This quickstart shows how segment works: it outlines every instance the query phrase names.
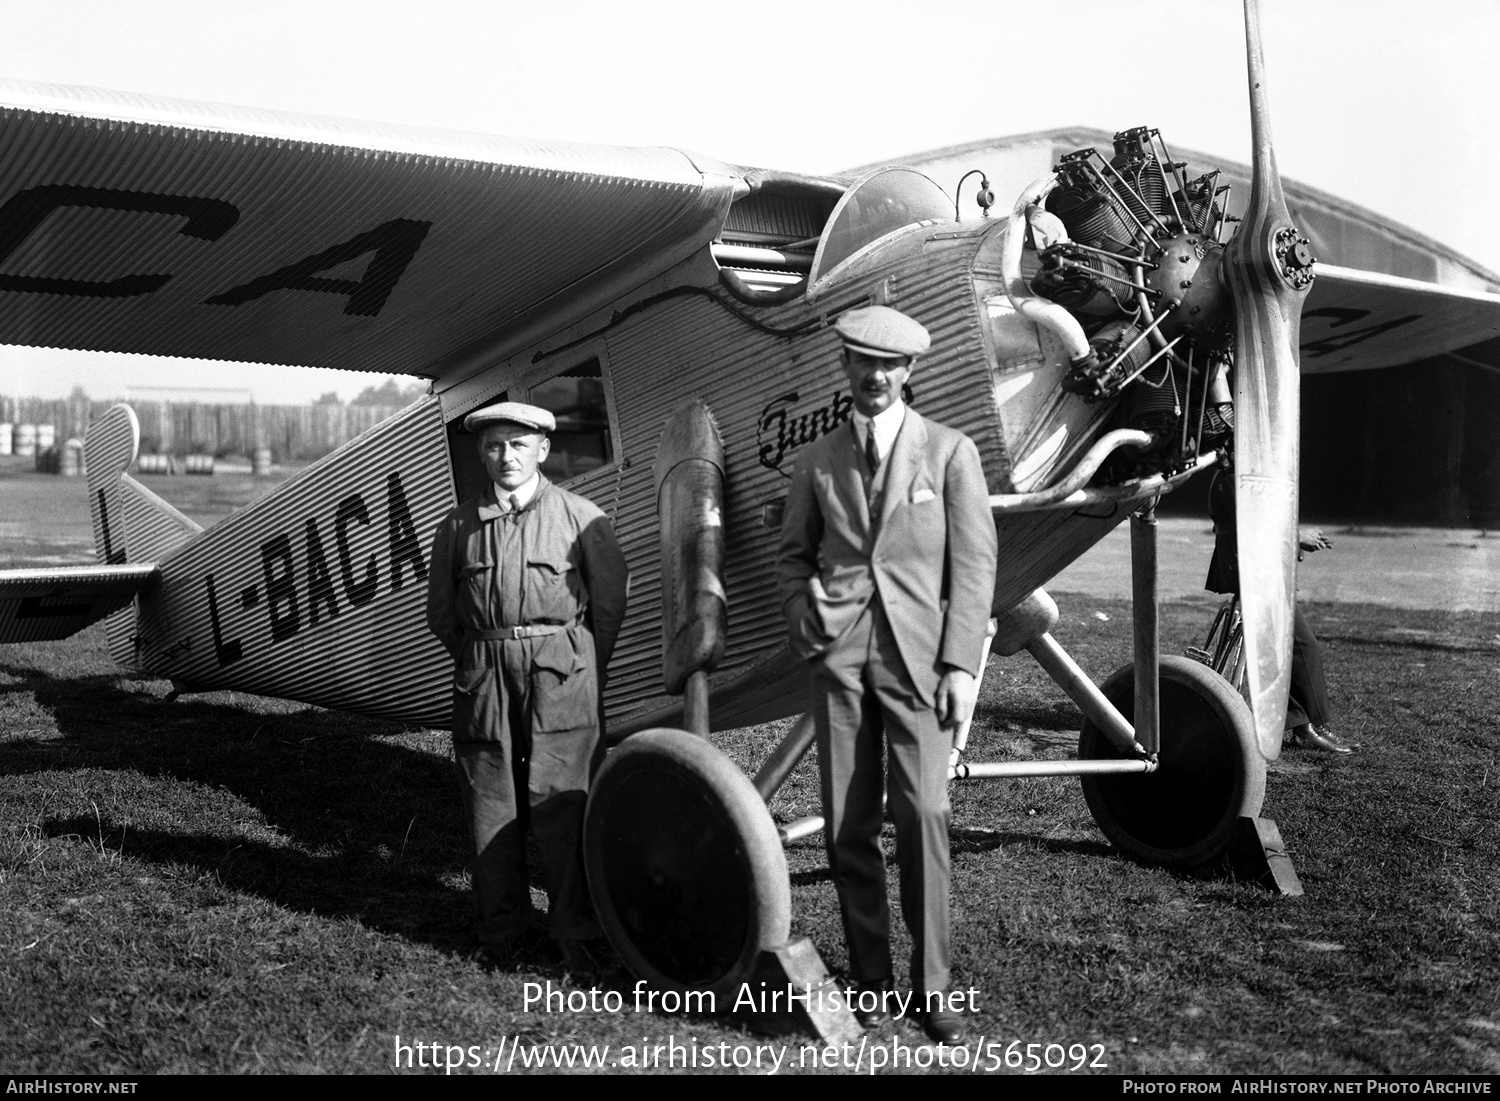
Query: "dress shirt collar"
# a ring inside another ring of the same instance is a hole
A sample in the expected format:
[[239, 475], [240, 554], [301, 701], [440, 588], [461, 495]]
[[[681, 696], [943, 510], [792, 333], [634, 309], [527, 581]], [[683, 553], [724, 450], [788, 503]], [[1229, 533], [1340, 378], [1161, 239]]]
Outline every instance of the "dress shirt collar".
[[533, 498], [540, 487], [541, 475], [537, 472], [523, 484], [507, 494], [502, 488], [496, 485], [496, 491], [497, 499], [506, 496], [512, 496], [516, 498], [518, 509], [524, 508]]
[[506, 491], [497, 483], [491, 482], [488, 493], [481, 504], [480, 520], [491, 520], [510, 513], [508, 498], [515, 496], [518, 502], [517, 509], [524, 509], [541, 489], [542, 477], [539, 471], [525, 483], [511, 491]]
[[888, 456], [903, 423], [906, 409], [903, 401], [897, 400], [883, 411], [872, 418], [854, 410], [852, 415], [856, 430], [857, 437], [862, 448], [865, 435], [872, 426], [878, 455], [882, 462]]

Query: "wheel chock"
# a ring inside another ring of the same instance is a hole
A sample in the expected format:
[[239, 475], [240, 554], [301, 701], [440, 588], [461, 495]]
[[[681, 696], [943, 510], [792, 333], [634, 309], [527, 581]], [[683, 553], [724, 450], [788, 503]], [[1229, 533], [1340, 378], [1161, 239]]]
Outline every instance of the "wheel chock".
[[829, 974], [811, 939], [798, 936], [777, 948], [762, 952], [752, 980], [744, 984], [735, 1000], [735, 1008], [741, 1011], [749, 1010], [755, 1028], [778, 1034], [810, 1030], [826, 1045], [857, 1043], [863, 1035], [863, 1030], [845, 1001], [843, 987]]
[[1252, 880], [1281, 895], [1289, 897], [1302, 896], [1304, 892], [1275, 822], [1265, 817], [1240, 817], [1235, 824], [1227, 850], [1230, 862], [1237, 875]]

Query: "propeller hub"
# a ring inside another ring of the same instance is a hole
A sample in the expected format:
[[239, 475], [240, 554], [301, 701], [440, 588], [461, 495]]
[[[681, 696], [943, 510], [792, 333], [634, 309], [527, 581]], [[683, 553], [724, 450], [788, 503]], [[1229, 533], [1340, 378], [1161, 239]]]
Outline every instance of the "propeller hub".
[[1163, 250], [1156, 260], [1156, 270], [1146, 273], [1145, 284], [1158, 293], [1157, 301], [1163, 305], [1175, 302], [1160, 326], [1163, 338], [1185, 335], [1201, 346], [1212, 348], [1226, 348], [1231, 336], [1229, 297], [1222, 284], [1219, 271], [1224, 255], [1223, 247], [1206, 234], [1187, 232], [1157, 241]]
[[1294, 289], [1301, 290], [1313, 283], [1315, 258], [1311, 253], [1309, 240], [1301, 236], [1295, 228], [1287, 226], [1276, 231], [1273, 249], [1280, 273]]

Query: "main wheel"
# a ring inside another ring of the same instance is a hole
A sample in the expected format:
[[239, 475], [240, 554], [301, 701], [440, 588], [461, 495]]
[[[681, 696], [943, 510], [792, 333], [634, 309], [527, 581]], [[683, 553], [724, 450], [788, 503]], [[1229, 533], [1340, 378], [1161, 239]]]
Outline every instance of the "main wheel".
[[761, 950], [781, 946], [789, 937], [790, 897], [787, 864], [775, 825], [747, 776], [705, 739], [680, 730], [656, 729], [634, 734], [608, 756], [591, 788], [584, 824], [584, 859], [596, 912], [610, 942], [632, 973], [661, 989], [713, 991], [719, 1004], [751, 976]]
[[[1178, 867], [1195, 867], [1215, 861], [1226, 849], [1238, 817], [1256, 817], [1264, 800], [1266, 772], [1248, 705], [1229, 683], [1207, 666], [1186, 658], [1166, 655], [1160, 665], [1160, 737], [1159, 768], [1155, 773], [1082, 776], [1084, 799], [1101, 831], [1122, 850], [1147, 861]], [[1085, 718], [1079, 741], [1079, 759], [1116, 759], [1131, 756], [1114, 745], [1091, 721]], [[1134, 665], [1125, 665], [1102, 685], [1103, 694], [1125, 715], [1133, 713]]]

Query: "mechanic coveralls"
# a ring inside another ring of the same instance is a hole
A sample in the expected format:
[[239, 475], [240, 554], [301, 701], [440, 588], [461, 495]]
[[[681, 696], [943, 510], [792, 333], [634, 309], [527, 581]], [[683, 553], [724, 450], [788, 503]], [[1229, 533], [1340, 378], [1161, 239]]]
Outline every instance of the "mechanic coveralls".
[[540, 922], [530, 896], [524, 835], [529, 826], [538, 847], [549, 902], [548, 931], [557, 940], [587, 939], [601, 935], [588, 896], [581, 851], [582, 818], [591, 774], [602, 756], [600, 691], [602, 677], [623, 620], [629, 573], [609, 521], [594, 504], [542, 478], [534, 497], [517, 511], [495, 485], [448, 513], [434, 539], [427, 608], [429, 626], [455, 659], [452, 721], [460, 788], [473, 844], [473, 879], [480, 942], [500, 945]]

